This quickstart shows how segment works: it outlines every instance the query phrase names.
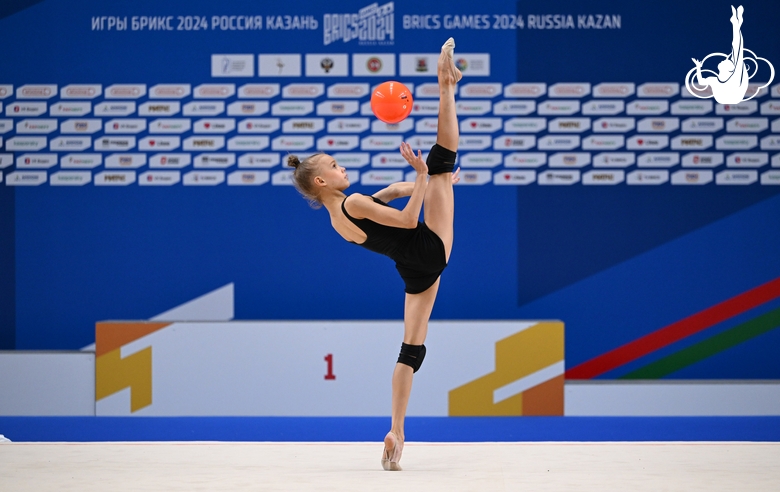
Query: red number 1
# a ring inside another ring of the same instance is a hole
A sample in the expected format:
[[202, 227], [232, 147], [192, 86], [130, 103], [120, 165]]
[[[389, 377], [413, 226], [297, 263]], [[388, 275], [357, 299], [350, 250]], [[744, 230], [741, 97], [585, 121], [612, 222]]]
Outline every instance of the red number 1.
[[333, 373], [333, 354], [329, 354], [324, 357], [324, 359], [327, 363], [327, 373], [324, 377], [325, 380], [334, 380], [337, 378], [336, 377]]

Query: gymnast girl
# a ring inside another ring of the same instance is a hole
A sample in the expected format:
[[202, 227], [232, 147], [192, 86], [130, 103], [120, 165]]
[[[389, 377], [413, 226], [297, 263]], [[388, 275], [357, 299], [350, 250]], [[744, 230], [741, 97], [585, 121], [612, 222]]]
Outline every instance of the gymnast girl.
[[[428, 323], [437, 294], [441, 274], [449, 261], [453, 240], [454, 198], [452, 185], [459, 181], [459, 170], [453, 171], [459, 139], [459, 130], [454, 96], [457, 82], [463, 77], [453, 61], [454, 40], [450, 38], [442, 47], [437, 66], [440, 101], [438, 116], [437, 140], [424, 162], [420, 149], [416, 155], [409, 144], [401, 143], [400, 153], [417, 173], [414, 182], [396, 183], [370, 196], [357, 193], [347, 195], [343, 192], [350, 184], [345, 169], [332, 157], [323, 153], [315, 154], [301, 161], [295, 156], [288, 156], [288, 165], [294, 168], [293, 178], [296, 188], [315, 207], [324, 206], [329, 213], [332, 226], [345, 240], [389, 257], [396, 261], [396, 267], [405, 284], [404, 335], [399, 356], [392, 377], [391, 429], [385, 437], [381, 463], [384, 470], [401, 471], [400, 461], [404, 443], [404, 420], [412, 386], [413, 374], [420, 368], [426, 353], [424, 343], [427, 333]], [[387, 202], [406, 195], [410, 198], [402, 210], [388, 206]], [[424, 222], [418, 220], [424, 204]]]

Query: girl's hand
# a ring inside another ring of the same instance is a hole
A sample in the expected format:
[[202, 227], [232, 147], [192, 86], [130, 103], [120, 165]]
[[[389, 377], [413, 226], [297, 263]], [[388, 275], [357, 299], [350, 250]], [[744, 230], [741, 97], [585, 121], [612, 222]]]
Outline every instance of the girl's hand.
[[408, 143], [402, 142], [400, 149], [402, 155], [407, 162], [416, 170], [418, 174], [427, 175], [428, 171], [427, 165], [422, 158], [422, 154], [420, 150], [418, 150], [418, 154], [415, 155], [411, 147]]
[[452, 175], [452, 183], [453, 185], [459, 182], [460, 180], [460, 175], [459, 177], [460, 170], [459, 166], [454, 173]]

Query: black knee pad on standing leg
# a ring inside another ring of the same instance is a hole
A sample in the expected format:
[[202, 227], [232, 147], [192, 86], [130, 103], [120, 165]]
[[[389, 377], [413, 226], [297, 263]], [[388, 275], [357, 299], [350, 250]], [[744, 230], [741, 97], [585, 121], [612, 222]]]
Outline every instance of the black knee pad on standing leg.
[[450, 173], [453, 171], [457, 153], [443, 147], [436, 143], [431, 149], [429, 153], [426, 161], [428, 168], [428, 174], [432, 176], [437, 174]]
[[402, 343], [401, 350], [397, 362], [407, 365], [413, 368], [413, 372], [417, 372], [422, 364], [426, 353], [426, 349], [424, 345], [413, 345]]

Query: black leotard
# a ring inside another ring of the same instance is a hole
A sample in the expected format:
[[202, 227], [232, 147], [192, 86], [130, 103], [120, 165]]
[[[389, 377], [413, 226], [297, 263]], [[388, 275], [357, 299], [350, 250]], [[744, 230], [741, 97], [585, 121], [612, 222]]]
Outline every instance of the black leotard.
[[[447, 264], [443, 241], [424, 223], [419, 221], [414, 230], [383, 225], [368, 219], [356, 219], [349, 215], [345, 208], [346, 197], [341, 208], [346, 217], [366, 234], [366, 240], [358, 245], [370, 250], [388, 256], [396, 262], [396, 268], [406, 284], [405, 291], [410, 294], [417, 294], [426, 290], [434, 284]], [[384, 206], [390, 206], [378, 198], [371, 196], [374, 202]]]

